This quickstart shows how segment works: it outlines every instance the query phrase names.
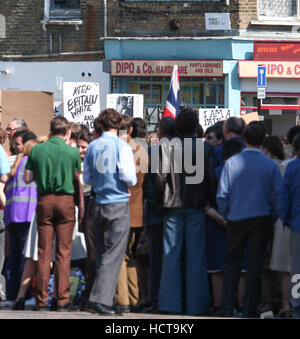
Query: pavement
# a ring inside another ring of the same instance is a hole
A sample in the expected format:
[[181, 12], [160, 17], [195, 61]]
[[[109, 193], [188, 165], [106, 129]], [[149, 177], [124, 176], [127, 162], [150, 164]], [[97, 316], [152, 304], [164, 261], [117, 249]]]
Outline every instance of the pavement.
[[39, 312], [30, 310], [26, 311], [0, 310], [0, 319], [109, 319], [113, 320], [128, 319], [182, 319], [189, 319], [212, 318], [210, 317], [194, 317], [181, 315], [177, 316], [169, 315], [161, 314], [163, 315], [153, 314], [129, 313], [127, 313], [121, 316], [120, 315], [112, 316], [104, 316], [91, 313], [87, 312], [61, 312], [45, 311]]
[[139, 319], [143, 320], [156, 319], [156, 320], [163, 319], [167, 319], [174, 320], [179, 319], [183, 320], [196, 319], [211, 319], [214, 317], [200, 316], [191, 316], [179, 314], [178, 315], [164, 314], [138, 313], [123, 313], [123, 315], [105, 316], [93, 313], [82, 311], [75, 310], [69, 311], [60, 312], [52, 311], [32, 311], [32, 305], [26, 306], [24, 311], [16, 311], [11, 309], [11, 307], [6, 306], [4, 302], [0, 302], [0, 319], [109, 319], [113, 320], [130, 319]]

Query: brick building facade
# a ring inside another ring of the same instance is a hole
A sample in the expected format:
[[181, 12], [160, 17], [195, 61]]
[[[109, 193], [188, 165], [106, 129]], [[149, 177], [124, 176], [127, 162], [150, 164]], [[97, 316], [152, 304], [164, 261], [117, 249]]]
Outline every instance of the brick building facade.
[[[80, 17], [76, 20], [66, 18], [59, 20], [45, 20], [45, 9], [47, 3], [51, 4], [51, 0], [44, 0], [10, 1], [0, 0], [0, 13], [4, 16], [6, 23], [6, 39], [0, 39], [0, 60], [9, 60], [20, 59], [20, 55], [25, 55], [29, 59], [33, 59], [29, 56], [37, 55], [54, 60], [97, 60], [104, 57], [103, 51], [104, 47], [102, 38], [105, 34], [110, 37], [135, 37], [139, 36], [150, 37], [195, 37], [218, 36], [239, 36], [242, 31], [254, 32], [267, 30], [276, 32], [281, 31], [290, 32], [293, 25], [264, 25], [258, 21], [257, 0], [183, 1], [162, 1], [86, 0], [80, 0]], [[205, 13], [230, 13], [231, 30], [223, 31], [209, 31], [205, 29]], [[107, 23], [105, 23], [105, 3], [107, 7]], [[42, 57], [35, 57], [34, 60], [38, 60]]]
[[0, 13], [5, 17], [6, 25], [6, 39], [0, 39], [0, 60], [32, 60], [39, 61], [52, 60], [50, 61], [61, 60], [65, 61], [72, 60], [83, 60], [90, 61], [103, 59], [104, 55], [103, 50], [103, 43], [99, 38], [103, 36], [104, 23], [103, 12], [103, 1], [93, 0], [80, 0], [80, 16], [76, 18], [71, 17], [46, 19], [45, 15], [47, 4], [50, 6], [51, 2], [40, 0], [8, 1], [0, 0]]
[[[297, 0], [287, 0], [280, 3], [275, 1], [255, 0], [231, 0], [209, 1], [147, 1], [123, 0], [108, 1], [109, 20], [108, 25], [108, 36], [119, 36], [123, 37], [128, 36], [167, 36], [171, 37], [182, 36], [238, 36], [245, 30], [255, 33], [263, 31], [270, 31], [275, 33], [279, 31], [286, 32], [291, 31], [291, 27], [297, 25], [298, 19], [290, 21], [285, 21], [284, 11], [289, 4], [294, 2], [296, 7], [294, 15], [299, 16], [300, 7]], [[230, 17], [231, 27], [231, 31], [209, 32], [205, 29], [205, 13], [229, 13]], [[266, 6], [277, 8], [275, 15], [282, 11], [281, 15], [282, 20], [277, 20], [279, 24], [269, 19], [275, 19], [273, 13], [267, 21], [260, 17], [259, 11], [263, 11], [260, 7], [260, 1], [266, 3]], [[172, 29], [171, 26], [175, 19], [179, 24]]]
[[[208, 34], [205, 28], [205, 18], [204, 13], [225, 13], [230, 13], [230, 17], [232, 24], [232, 30], [238, 30], [238, 1], [230, 1], [230, 5], [226, 5], [226, 1], [141, 1], [143, 2], [123, 1], [108, 1], [108, 7], [110, 19], [108, 30], [108, 35], [111, 36], [187, 36], [207, 36]], [[178, 26], [172, 24], [175, 20], [178, 22]]]
[[[117, 0], [80, 0], [80, 12], [78, 18], [45, 18], [47, 10], [53, 0], [42, 0], [10, 1], [0, 0], [0, 14], [4, 15], [6, 26], [6, 38], [2, 40], [0, 34], [0, 60], [20, 60], [23, 54], [25, 60], [44, 60], [44, 58], [51, 60], [98, 60], [104, 58], [104, 45], [102, 37], [106, 36], [111, 37], [184, 37], [239, 36], [246, 31], [252, 33], [268, 31], [288, 33], [298, 29], [297, 22], [287, 21], [283, 24], [277, 25], [273, 22], [264, 24], [265, 20], [259, 21], [258, 6], [259, 1], [255, 0], [183, 1], [151, 1]], [[231, 30], [215, 31], [206, 30], [205, 23], [205, 13], [229, 13]], [[68, 1], [57, 1], [62, 2], [68, 3]]]
[[[207, 68], [188, 74], [181, 80], [182, 90], [182, 103], [196, 108], [231, 108], [237, 116], [242, 112], [257, 108], [255, 75], [240, 75], [239, 70], [240, 62], [253, 61], [255, 41], [300, 41], [299, 28], [300, 0], [284, 0], [279, 2], [275, 0], [150, 0], [36, 0], [8, 1], [0, 0], [0, 13], [6, 20], [5, 38], [1, 38], [0, 26], [0, 62], [41, 62], [99, 62], [99, 69], [93, 64], [92, 77], [88, 77], [90, 65], [86, 64], [73, 69], [77, 77], [71, 78], [71, 65], [63, 81], [105, 81], [106, 92], [144, 94], [145, 117], [149, 118], [149, 111], [154, 112], [159, 116], [163, 108], [168, 90], [170, 75], [150, 73], [132, 77], [128, 74], [112, 74], [111, 65], [115, 60], [128, 61], [141, 60], [141, 65], [149, 69], [149, 60], [160, 69], [180, 61], [185, 68], [190, 60], [196, 65], [215, 65], [222, 68], [222, 75], [215, 76], [215, 70]], [[279, 78], [268, 81], [271, 95], [277, 95], [281, 89], [298, 97], [298, 74], [290, 81], [284, 83]], [[15, 86], [14, 81], [6, 82], [14, 79], [14, 76], [0, 76], [0, 86]], [[211, 20], [211, 26], [207, 28], [206, 12], [216, 16]], [[62, 77], [62, 65], [58, 65], [56, 76]], [[22, 67], [27, 69], [29, 65], [19, 65], [18, 71]], [[67, 10], [60, 9], [67, 5]], [[38, 89], [38, 82], [33, 87]], [[242, 107], [249, 106], [249, 110]], [[296, 109], [295, 116], [299, 115]], [[288, 120], [293, 121], [294, 116]]]

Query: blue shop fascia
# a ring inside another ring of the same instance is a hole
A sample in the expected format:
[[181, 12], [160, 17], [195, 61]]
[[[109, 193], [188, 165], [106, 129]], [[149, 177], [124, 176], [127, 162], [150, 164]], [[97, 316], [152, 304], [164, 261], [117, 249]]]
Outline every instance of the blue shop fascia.
[[196, 109], [203, 108], [228, 108], [234, 111], [234, 115], [240, 115], [241, 99], [241, 90], [238, 66], [238, 60], [251, 60], [253, 56], [253, 41], [236, 38], [203, 38], [199, 37], [187, 38], [139, 38], [118, 37], [118, 38], [104, 38], [105, 53], [104, 72], [110, 73], [110, 79], [111, 93], [144, 94], [144, 118], [151, 124], [155, 124], [159, 118], [163, 110], [169, 89], [171, 72], [174, 65], [178, 64], [180, 76], [181, 104], [190, 106]]

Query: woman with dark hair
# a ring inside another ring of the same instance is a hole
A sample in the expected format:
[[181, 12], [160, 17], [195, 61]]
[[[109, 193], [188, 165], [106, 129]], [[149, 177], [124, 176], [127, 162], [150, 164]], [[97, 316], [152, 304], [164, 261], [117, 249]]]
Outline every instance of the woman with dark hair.
[[165, 137], [172, 138], [176, 136], [176, 126], [175, 119], [174, 119], [171, 117], [166, 117], [162, 119], [161, 119], [159, 123], [158, 130], [158, 137], [161, 138]]
[[[271, 235], [267, 249], [267, 269], [265, 269], [264, 280], [268, 286], [263, 287], [264, 294], [268, 300], [265, 300], [267, 304], [272, 302], [269, 291], [272, 284], [274, 287], [274, 280], [276, 278], [269, 270], [279, 273], [281, 289], [281, 308], [277, 315], [280, 317], [290, 317], [289, 294], [289, 279], [291, 267], [290, 248], [290, 230], [286, 227], [284, 228], [281, 220], [278, 218], [274, 225], [274, 235]], [[285, 157], [283, 145], [279, 137], [277, 136], [267, 136], [262, 145], [262, 150], [264, 154], [275, 161], [279, 166], [283, 176], [286, 167], [289, 161], [283, 161]], [[275, 299], [274, 295], [273, 299]]]
[[293, 145], [292, 145], [294, 137], [299, 133], [300, 133], [300, 126], [296, 125], [295, 125], [288, 130], [286, 137], [286, 144], [284, 148], [285, 156], [286, 159], [291, 159], [295, 157], [294, 150]]
[[[85, 264], [84, 272], [86, 281], [86, 287], [81, 299], [79, 307], [82, 311], [86, 309], [87, 301], [89, 297], [94, 280], [96, 271], [95, 252], [95, 243], [94, 234], [92, 229], [94, 212], [96, 202], [95, 201], [95, 196], [90, 185], [85, 184], [83, 178], [82, 173], [79, 177], [83, 189], [84, 199], [85, 212], [83, 220], [79, 226], [79, 232], [82, 232], [84, 235], [86, 246], [87, 252], [87, 256]], [[78, 137], [77, 144], [82, 162], [81, 164], [82, 172], [83, 172], [84, 159], [89, 143], [94, 140], [94, 136], [85, 125], [81, 125], [81, 131]]]
[[204, 131], [201, 125], [202, 124], [198, 124], [196, 128], [196, 132], [195, 134], [197, 138], [203, 138], [204, 136]]
[[140, 138], [144, 139], [147, 138], [148, 134], [147, 125], [145, 121], [141, 118], [135, 117], [137, 118], [133, 118], [132, 123], [133, 130], [132, 133], [132, 138]]
[[262, 147], [264, 154], [271, 158], [278, 160], [278, 159], [282, 161], [283, 160], [285, 159], [284, 151], [282, 142], [278, 136], [267, 136], [264, 141], [262, 145]]

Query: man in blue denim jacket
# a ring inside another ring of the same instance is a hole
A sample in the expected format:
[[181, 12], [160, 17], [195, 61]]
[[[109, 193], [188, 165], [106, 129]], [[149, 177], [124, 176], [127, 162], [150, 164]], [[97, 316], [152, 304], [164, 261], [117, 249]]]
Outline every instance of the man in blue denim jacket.
[[267, 236], [272, 226], [272, 218], [274, 205], [278, 199], [282, 179], [278, 165], [273, 161], [262, 154], [259, 148], [265, 136], [263, 128], [258, 124], [247, 126], [244, 132], [244, 140], [247, 146], [243, 151], [227, 160], [222, 171], [217, 194], [217, 202], [219, 211], [228, 222], [228, 227], [226, 248], [227, 248], [224, 278], [224, 294], [223, 307], [226, 316], [232, 316], [243, 260], [244, 248], [247, 244], [248, 259], [247, 284], [246, 299], [244, 305], [244, 317], [257, 317], [257, 307], [260, 301], [261, 289], [261, 280]]
[[299, 261], [300, 255], [300, 175], [299, 177], [300, 169], [300, 133], [293, 138], [293, 146], [297, 157], [289, 163], [286, 169], [280, 193], [279, 206], [279, 214], [284, 226], [288, 226], [291, 230], [291, 274], [290, 278], [291, 298], [292, 314], [293, 318], [300, 318], [300, 259]]

